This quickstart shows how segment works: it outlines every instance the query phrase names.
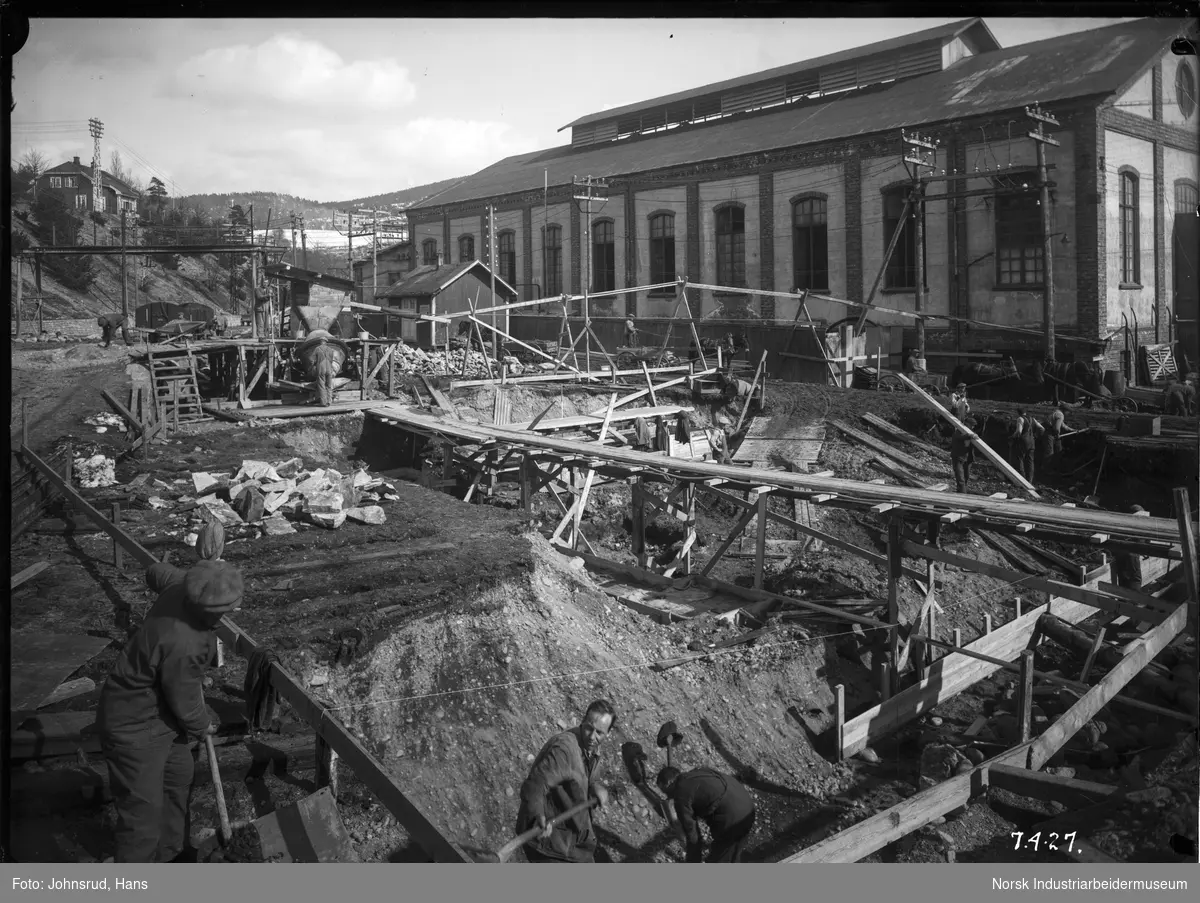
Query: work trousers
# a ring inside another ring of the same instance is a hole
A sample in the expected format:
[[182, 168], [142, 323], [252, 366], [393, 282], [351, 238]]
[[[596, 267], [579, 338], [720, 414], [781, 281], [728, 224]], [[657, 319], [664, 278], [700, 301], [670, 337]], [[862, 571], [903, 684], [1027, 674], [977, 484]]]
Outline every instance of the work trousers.
[[755, 814], [753, 810], [749, 815], [726, 830], [713, 838], [709, 853], [705, 861], [710, 863], [721, 862], [741, 862], [744, 850], [755, 821]]
[[1015, 469], [1030, 483], [1034, 483], [1034, 449], [1031, 447], [1020, 446], [1013, 449], [1014, 463]]
[[955, 459], [952, 462], [954, 478], [956, 485], [956, 491], [960, 493], [965, 493], [969, 478], [971, 462], [967, 460]]
[[188, 838], [188, 796], [194, 773], [194, 762], [191, 746], [185, 734], [169, 734], [157, 736], [149, 728], [134, 733], [103, 736], [102, 747], [109, 771], [111, 792], [117, 815], [115, 862], [169, 862], [181, 853]]

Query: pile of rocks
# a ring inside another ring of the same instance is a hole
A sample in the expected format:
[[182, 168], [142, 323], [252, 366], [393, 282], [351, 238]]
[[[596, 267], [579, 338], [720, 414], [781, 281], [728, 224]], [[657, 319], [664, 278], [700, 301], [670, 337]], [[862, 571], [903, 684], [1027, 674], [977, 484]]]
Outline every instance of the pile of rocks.
[[[387, 518], [379, 502], [398, 499], [392, 484], [361, 469], [346, 476], [331, 468], [304, 469], [300, 458], [273, 463], [246, 459], [235, 474], [203, 472], [192, 473], [192, 480], [197, 502], [197, 523], [213, 517], [225, 526], [256, 525], [265, 535], [282, 535], [295, 532], [292, 521], [312, 523], [330, 529], [338, 529], [348, 520], [366, 524], [384, 524]], [[193, 533], [186, 541], [195, 544]]]

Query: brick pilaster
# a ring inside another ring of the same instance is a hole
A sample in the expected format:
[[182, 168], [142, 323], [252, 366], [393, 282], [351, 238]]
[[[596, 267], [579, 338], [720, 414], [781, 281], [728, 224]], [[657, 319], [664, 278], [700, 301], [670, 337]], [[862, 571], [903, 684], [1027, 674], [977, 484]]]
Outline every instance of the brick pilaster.
[[[625, 248], [625, 283], [627, 287], [637, 285], [639, 248], [638, 241], [638, 225], [637, 221], [634, 189], [631, 185], [625, 187], [624, 198], [624, 218], [626, 235]], [[637, 317], [637, 292], [630, 292], [625, 294], [625, 305], [626, 317]]]
[[701, 273], [700, 242], [700, 194], [698, 181], [689, 181], [686, 187], [686, 272], [688, 281], [699, 282]]
[[1080, 114], [1074, 135], [1075, 141], [1074, 161], [1076, 182], [1075, 233], [1077, 288], [1077, 309], [1080, 335], [1097, 339], [1105, 333], [1107, 325], [1107, 264], [1106, 228], [1104, 202], [1106, 187], [1103, 119], [1094, 109]]
[[527, 205], [522, 208], [522, 266], [523, 294], [525, 300], [533, 299], [534, 294], [532, 285], [533, 281], [532, 226], [532, 208]]
[[1153, 182], [1153, 236], [1155, 289], [1154, 302], [1157, 313], [1155, 324], [1155, 342], [1163, 342], [1167, 340], [1169, 317], [1168, 300], [1170, 296], [1166, 289], [1166, 233], [1165, 216], [1166, 204], [1164, 170], [1165, 161], [1164, 147], [1160, 141], [1154, 141], [1153, 146], [1154, 165]]
[[[774, 180], [772, 171], [759, 174], [759, 235], [760, 257], [760, 288], [770, 291], [775, 290], [774, 265], [775, 239], [773, 202], [774, 196]], [[768, 296], [762, 296], [760, 304], [760, 314], [766, 320], [774, 320], [776, 316], [776, 298]]]
[[[581, 213], [577, 202], [570, 201], [570, 234], [569, 238], [571, 254], [570, 293], [577, 295], [581, 293], [582, 255], [581, 224]], [[574, 301], [572, 305], [573, 315], [582, 317], [582, 301]]]
[[[864, 296], [863, 283], [863, 262], [861, 156], [853, 149], [846, 157], [843, 166], [845, 209], [844, 249], [846, 270], [846, 291], [848, 300], [862, 301]], [[829, 242], [830, 247], [834, 246], [834, 242]]]

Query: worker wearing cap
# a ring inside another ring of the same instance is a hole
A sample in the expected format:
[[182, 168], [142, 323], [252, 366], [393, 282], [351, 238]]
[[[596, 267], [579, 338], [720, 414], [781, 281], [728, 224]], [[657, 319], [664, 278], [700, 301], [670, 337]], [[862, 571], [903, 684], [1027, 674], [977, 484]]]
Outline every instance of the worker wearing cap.
[[529, 862], [562, 862], [589, 863], [595, 861], [596, 839], [589, 809], [557, 825], [548, 823], [555, 817], [594, 796], [602, 808], [607, 799], [607, 790], [599, 781], [599, 747], [615, 724], [615, 710], [610, 702], [600, 698], [589, 705], [579, 726], [556, 734], [547, 741], [534, 761], [520, 792], [521, 801], [515, 831], [520, 834], [535, 826], [542, 828], [541, 834], [523, 848]]
[[626, 346], [636, 346], [638, 338], [638, 331], [634, 322], [632, 319], [626, 319], [624, 326], [624, 338]]
[[103, 347], [109, 347], [117, 329], [121, 330], [122, 338], [127, 346], [131, 344], [128, 334], [128, 319], [119, 313], [111, 313], [97, 317], [97, 325], [101, 327]]
[[706, 862], [741, 862], [745, 844], [753, 828], [755, 817], [755, 805], [746, 788], [733, 777], [704, 766], [683, 773], [677, 768], [667, 765], [657, 776], [658, 789], [673, 802], [685, 838], [687, 862], [702, 862], [703, 847], [697, 821], [702, 821], [708, 826], [711, 837], [710, 850]]
[[244, 591], [240, 573], [227, 562], [202, 560], [186, 571], [162, 562], [154, 565], [145, 573], [148, 586], [160, 594], [137, 632], [127, 641], [104, 683], [96, 717], [117, 815], [115, 862], [165, 862], [179, 857], [187, 839], [188, 792], [193, 779], [192, 740], [215, 732], [203, 698], [203, 674], [215, 655], [215, 629], [222, 616], [239, 607]]
[[1065, 416], [1062, 410], [1062, 405], [1060, 401], [1047, 417], [1045, 433], [1045, 452], [1043, 462], [1043, 466], [1054, 473], [1058, 472], [1062, 449], [1062, 434], [1065, 427]]
[[963, 382], [959, 382], [952, 393], [950, 400], [950, 408], [951, 412], [957, 419], [962, 420], [969, 415], [971, 409], [967, 395], [967, 385]]

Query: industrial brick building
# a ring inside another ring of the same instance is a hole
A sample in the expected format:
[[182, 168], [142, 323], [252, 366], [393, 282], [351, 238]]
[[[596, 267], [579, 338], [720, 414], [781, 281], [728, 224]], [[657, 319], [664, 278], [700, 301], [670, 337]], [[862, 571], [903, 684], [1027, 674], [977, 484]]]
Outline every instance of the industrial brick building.
[[[1003, 49], [979, 18], [578, 118], [570, 123], [571, 144], [503, 159], [408, 212], [415, 266], [472, 246], [487, 260], [488, 205], [494, 205], [498, 273], [527, 299], [597, 291], [658, 284], [684, 276], [691, 282], [783, 292], [804, 290], [859, 302], [870, 296], [911, 186], [901, 130], [938, 141], [924, 195], [925, 314], [958, 319], [927, 319], [927, 348], [932, 356], [991, 350], [1032, 357], [1041, 346], [1044, 246], [1029, 106], [1036, 103], [1059, 122], [1046, 130], [1060, 144], [1048, 147], [1054, 304], [1059, 360], [1106, 356], [1117, 365], [1126, 326], [1139, 328], [1142, 342], [1187, 338], [1195, 357], [1198, 150], [1197, 57], [1173, 53], [1172, 43], [1195, 27], [1190, 19], [1146, 19]], [[797, 300], [705, 290], [689, 294], [695, 312], [708, 319], [789, 325], [797, 312]], [[881, 308], [915, 311], [916, 229], [904, 228], [872, 300]], [[598, 298], [589, 304], [593, 318], [667, 318], [675, 307], [675, 291], [671, 288]], [[911, 342], [913, 318], [873, 309], [868, 345], [896, 354]], [[854, 307], [810, 298], [808, 311], [827, 325], [858, 314]], [[603, 178], [608, 185], [588, 218], [573, 179]], [[990, 323], [1028, 328], [1027, 333], [990, 329]]]

